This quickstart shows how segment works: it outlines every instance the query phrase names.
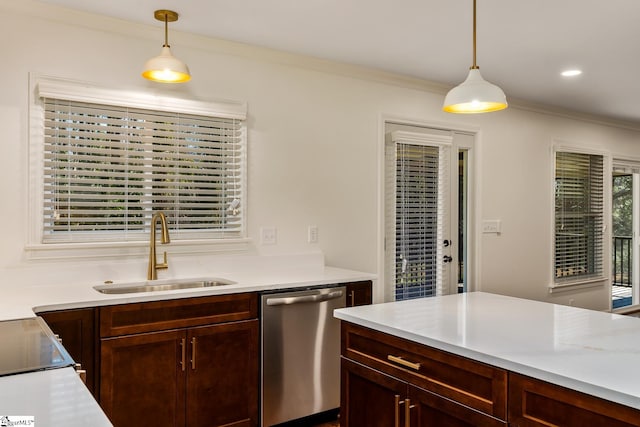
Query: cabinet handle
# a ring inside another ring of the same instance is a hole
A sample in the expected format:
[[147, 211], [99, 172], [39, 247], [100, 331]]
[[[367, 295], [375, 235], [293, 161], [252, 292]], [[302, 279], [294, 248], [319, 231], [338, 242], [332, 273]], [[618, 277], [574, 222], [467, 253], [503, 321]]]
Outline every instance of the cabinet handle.
[[355, 292], [353, 289], [350, 293], [350, 306], [353, 307], [355, 306]]
[[82, 367], [80, 363], [76, 363], [74, 367], [76, 372], [79, 376], [81, 380], [84, 384], [86, 384], [87, 376], [87, 372], [84, 368], [83, 370]]
[[405, 401], [405, 427], [410, 427], [410, 410], [415, 406], [410, 404], [410, 400], [408, 397]]
[[192, 349], [192, 355], [191, 364], [192, 370], [195, 370], [196, 368], [196, 337], [192, 337], [191, 341]]
[[401, 427], [399, 426], [400, 406], [400, 397], [399, 395], [395, 395], [395, 408], [394, 427]]
[[396, 363], [405, 367], [413, 369], [417, 371], [420, 370], [421, 365], [420, 363], [416, 363], [405, 360], [398, 356], [388, 355], [387, 358], [390, 361]]
[[181, 349], [181, 362], [180, 362], [183, 373], [184, 372], [186, 368], [186, 339], [182, 338], [180, 343]]

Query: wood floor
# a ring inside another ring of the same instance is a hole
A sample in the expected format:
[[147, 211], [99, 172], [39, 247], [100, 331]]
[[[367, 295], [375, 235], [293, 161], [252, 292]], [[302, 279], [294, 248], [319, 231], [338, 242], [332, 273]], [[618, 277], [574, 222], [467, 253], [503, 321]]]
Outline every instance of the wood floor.
[[339, 427], [340, 425], [339, 420], [335, 420], [337, 421], [325, 422], [327, 423], [318, 424], [312, 427]]

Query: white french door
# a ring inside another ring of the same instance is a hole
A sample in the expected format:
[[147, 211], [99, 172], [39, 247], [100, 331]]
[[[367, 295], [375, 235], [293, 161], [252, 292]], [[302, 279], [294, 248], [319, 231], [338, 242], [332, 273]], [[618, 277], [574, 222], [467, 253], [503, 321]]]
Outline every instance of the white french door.
[[617, 309], [640, 304], [640, 253], [639, 249], [640, 239], [640, 163], [620, 160], [614, 160], [613, 164], [612, 185], [612, 241], [611, 260], [612, 270], [611, 293], [611, 309]]
[[[452, 177], [458, 170], [451, 165], [458, 165], [457, 152], [452, 163], [452, 134], [436, 134], [399, 130], [395, 130], [387, 134], [385, 150], [386, 165], [385, 202], [385, 281], [391, 288], [387, 289], [387, 300], [401, 300], [447, 294], [457, 291], [457, 273], [453, 268], [455, 256], [451, 233], [453, 221], [457, 229], [457, 201], [452, 196]], [[452, 212], [456, 216], [452, 222]]]

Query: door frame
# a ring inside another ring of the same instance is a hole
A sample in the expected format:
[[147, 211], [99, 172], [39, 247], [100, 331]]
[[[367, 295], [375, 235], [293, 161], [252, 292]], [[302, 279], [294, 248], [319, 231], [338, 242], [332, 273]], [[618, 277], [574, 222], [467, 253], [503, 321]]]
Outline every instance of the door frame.
[[[480, 211], [479, 200], [480, 176], [479, 172], [481, 135], [479, 127], [450, 123], [424, 121], [391, 115], [382, 114], [379, 121], [378, 150], [378, 206], [377, 222], [378, 226], [377, 253], [377, 284], [373, 290], [373, 299], [374, 303], [387, 301], [390, 294], [385, 288], [385, 202], [386, 198], [385, 185], [385, 137], [388, 125], [412, 126], [472, 136], [472, 141], [468, 143], [458, 142], [454, 136], [451, 148], [452, 164], [457, 165], [458, 151], [465, 150], [468, 154], [467, 175], [468, 179], [467, 196], [467, 278], [468, 284], [467, 291], [481, 290], [479, 265], [477, 259], [479, 240], [477, 236], [477, 223], [476, 212]], [[451, 230], [457, 230], [458, 224], [458, 186], [452, 184], [458, 181], [458, 167], [450, 167], [451, 180], [450, 209], [451, 218], [450, 222]], [[452, 264], [457, 266], [458, 260], [458, 248], [457, 239], [453, 239], [453, 244], [451, 248]], [[450, 286], [457, 286], [457, 268], [452, 268]]]
[[[610, 311], [623, 314], [627, 312], [636, 312], [640, 306], [640, 159], [634, 159], [623, 156], [613, 156], [609, 173], [609, 184], [612, 188], [612, 179], [614, 175], [616, 167], [621, 168], [632, 169], [632, 208], [632, 240], [631, 245], [632, 267], [632, 304], [614, 309], [612, 300], [613, 284], [614, 277], [611, 273], [607, 285], [608, 291], [607, 295]], [[611, 206], [607, 215], [607, 219], [610, 231], [608, 242], [609, 245], [608, 258], [604, 260], [613, 263], [613, 254], [615, 249], [612, 243], [613, 231], [613, 205], [612, 201], [613, 191], [611, 187], [609, 202]]]

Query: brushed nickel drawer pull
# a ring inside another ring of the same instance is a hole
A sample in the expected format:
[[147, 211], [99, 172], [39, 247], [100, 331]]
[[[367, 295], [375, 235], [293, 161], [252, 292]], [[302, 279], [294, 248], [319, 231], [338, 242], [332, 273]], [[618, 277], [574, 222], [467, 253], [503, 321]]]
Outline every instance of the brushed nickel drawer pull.
[[403, 366], [417, 371], [420, 370], [421, 365], [420, 363], [416, 363], [405, 360], [400, 357], [391, 355], [388, 355], [387, 358], [390, 361], [398, 364]]

